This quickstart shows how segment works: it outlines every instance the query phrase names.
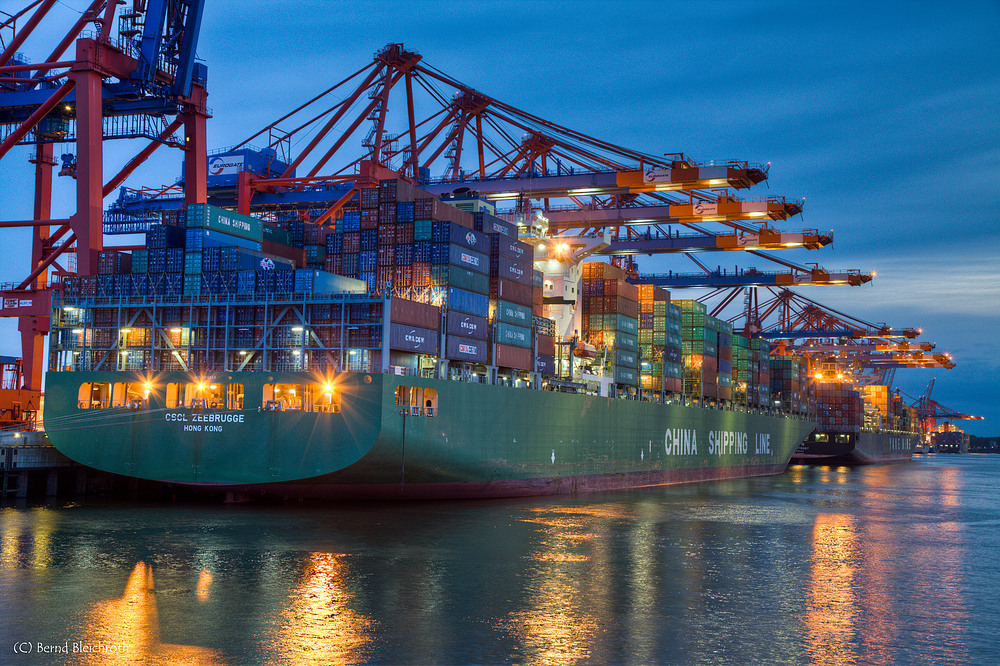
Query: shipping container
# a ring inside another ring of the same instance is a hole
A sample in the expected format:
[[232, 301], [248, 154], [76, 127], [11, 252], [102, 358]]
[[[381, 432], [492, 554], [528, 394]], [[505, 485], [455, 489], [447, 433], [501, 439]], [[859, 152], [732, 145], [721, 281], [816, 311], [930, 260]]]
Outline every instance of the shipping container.
[[524, 327], [502, 322], [496, 322], [495, 327], [497, 333], [496, 338], [497, 342], [502, 344], [525, 348], [533, 348], [533, 342], [531, 328]]
[[449, 311], [456, 311], [484, 317], [488, 317], [489, 311], [489, 300], [486, 295], [479, 294], [452, 287], [447, 288], [447, 303]]
[[390, 323], [390, 349], [426, 354], [437, 355], [439, 350], [439, 333], [435, 330], [397, 323]]
[[449, 245], [449, 259], [448, 263], [453, 266], [458, 266], [462, 268], [486, 275], [489, 275], [490, 264], [488, 255], [477, 252], [455, 244]]
[[263, 241], [263, 223], [258, 219], [206, 204], [189, 204], [186, 211], [186, 222], [187, 228], [202, 228], [216, 231], [258, 242]]
[[503, 278], [490, 279], [490, 287], [489, 296], [491, 300], [502, 300], [520, 305], [531, 307], [533, 304], [533, 291], [531, 286], [517, 283]]
[[484, 317], [453, 311], [448, 314], [446, 326], [446, 332], [450, 335], [457, 337], [465, 337], [478, 340], [488, 340], [489, 334], [488, 319]]
[[496, 366], [521, 370], [532, 370], [533, 362], [532, 364], [533, 354], [530, 348], [499, 343], [496, 346], [496, 357], [492, 363]]
[[490, 246], [490, 254], [509, 258], [526, 262], [530, 265], [534, 259], [532, 246], [516, 239], [497, 233], [488, 235]]
[[531, 325], [532, 319], [531, 309], [525, 306], [498, 300], [495, 304], [493, 315], [495, 319], [500, 322], [504, 322], [526, 327]]
[[453, 360], [460, 361], [480, 363], [485, 363], [487, 359], [487, 350], [488, 344], [484, 341], [474, 340], [462, 337], [452, 336], [448, 335], [446, 339], [446, 357]]

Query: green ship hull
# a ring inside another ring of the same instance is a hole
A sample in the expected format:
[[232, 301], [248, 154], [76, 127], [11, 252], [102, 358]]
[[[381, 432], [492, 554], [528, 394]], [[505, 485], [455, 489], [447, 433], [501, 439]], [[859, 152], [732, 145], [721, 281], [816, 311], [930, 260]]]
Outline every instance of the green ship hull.
[[[240, 410], [169, 408], [155, 387], [145, 405], [86, 410], [79, 399], [84, 383], [137, 381], [123, 372], [49, 372], [46, 393], [46, 429], [55, 448], [75, 461], [99, 470], [147, 480], [282, 497], [410, 499], [513, 497], [599, 491], [782, 473], [796, 447], [814, 427], [814, 422], [795, 417], [650, 402], [384, 374], [342, 373], [335, 380], [343, 400], [337, 413], [271, 411], [261, 396], [267, 382], [315, 382], [309, 373], [249, 372], [220, 373], [214, 381], [242, 384], [246, 399]], [[434, 410], [397, 404], [398, 386], [437, 392]], [[192, 380], [184, 373], [162, 373], [155, 378], [155, 385]]]

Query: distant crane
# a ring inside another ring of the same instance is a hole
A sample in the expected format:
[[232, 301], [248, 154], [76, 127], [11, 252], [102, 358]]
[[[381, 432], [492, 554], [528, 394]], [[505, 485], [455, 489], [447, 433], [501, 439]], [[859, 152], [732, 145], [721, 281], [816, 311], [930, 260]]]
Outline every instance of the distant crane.
[[962, 420], [984, 420], [984, 417], [964, 414], [943, 406], [930, 397], [932, 392], [935, 380], [931, 379], [924, 394], [912, 405], [917, 409], [917, 413], [920, 420], [922, 432], [928, 433], [937, 431], [937, 419]]

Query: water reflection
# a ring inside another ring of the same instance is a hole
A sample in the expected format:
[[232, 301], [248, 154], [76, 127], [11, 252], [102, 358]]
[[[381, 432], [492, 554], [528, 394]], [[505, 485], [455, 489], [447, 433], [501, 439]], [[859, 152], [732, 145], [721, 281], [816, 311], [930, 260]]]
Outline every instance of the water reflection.
[[536, 507], [524, 520], [540, 526], [535, 548], [525, 557], [534, 564], [528, 570], [525, 586], [525, 609], [510, 612], [500, 631], [517, 637], [528, 662], [558, 665], [589, 661], [591, 647], [601, 627], [600, 618], [610, 619], [614, 592], [606, 586], [600, 573], [608, 568], [607, 540], [594, 530], [607, 530], [610, 522], [624, 519], [618, 507], [603, 505], [562, 507]]
[[858, 656], [854, 650], [855, 626], [857, 615], [855, 581], [857, 562], [856, 542], [857, 535], [854, 517], [846, 514], [821, 513], [817, 517], [813, 528], [810, 583], [807, 592], [807, 608], [805, 616], [805, 625], [808, 653], [812, 664], [848, 665], [858, 663]]
[[98, 603], [87, 616], [83, 626], [79, 664], [102, 664], [112, 663], [135, 664], [189, 664], [193, 666], [208, 666], [222, 662], [220, 654], [212, 649], [187, 645], [161, 643], [159, 622], [152, 569], [145, 562], [138, 562], [132, 571], [121, 598]]
[[343, 555], [332, 553], [310, 553], [307, 559], [302, 577], [290, 594], [290, 605], [281, 613], [280, 624], [266, 642], [269, 653], [268, 663], [293, 664], [351, 664], [364, 662], [371, 647], [374, 624], [371, 619], [350, 608], [353, 596], [346, 583], [347, 569]]

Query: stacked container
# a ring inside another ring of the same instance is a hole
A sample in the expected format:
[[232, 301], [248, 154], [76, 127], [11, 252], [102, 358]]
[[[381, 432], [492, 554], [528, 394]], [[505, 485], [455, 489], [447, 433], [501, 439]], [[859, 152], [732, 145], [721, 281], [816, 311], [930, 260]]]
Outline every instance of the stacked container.
[[778, 356], [770, 358], [771, 394], [772, 402], [786, 411], [795, 412], [804, 411], [808, 404], [807, 396], [804, 390], [806, 384], [805, 367], [798, 357], [790, 356]]
[[491, 361], [493, 365], [520, 370], [534, 370], [536, 365], [533, 325], [533, 248], [517, 239], [516, 228], [504, 221], [482, 212], [472, 213], [474, 225], [480, 230], [471, 233], [480, 234], [487, 239], [488, 247], [489, 276], [488, 287], [490, 319], [496, 345], [494, 355]]
[[671, 304], [669, 292], [653, 285], [639, 285], [639, 340], [642, 363], [641, 379], [643, 388], [659, 391], [677, 392], [681, 390], [680, 368], [681, 370], [680, 308]]
[[624, 281], [625, 275], [623, 270], [612, 265], [598, 262], [583, 263], [582, 282], [583, 306], [581, 317], [581, 332], [585, 341], [606, 352], [608, 376], [613, 377], [616, 384], [638, 386], [640, 381], [639, 366], [639, 288]]
[[693, 396], [719, 397], [718, 384], [718, 347], [720, 322], [707, 314], [707, 307], [698, 301], [688, 300], [677, 300], [673, 303], [681, 308], [681, 346], [684, 363], [683, 378], [685, 393]]
[[822, 431], [844, 433], [859, 433], [861, 429], [863, 413], [863, 400], [852, 384], [840, 382], [814, 382], [817, 405], [816, 410], [817, 428]]

